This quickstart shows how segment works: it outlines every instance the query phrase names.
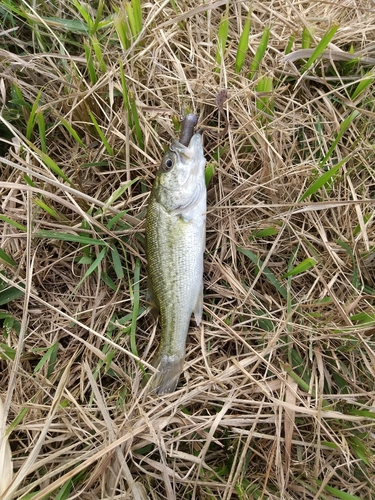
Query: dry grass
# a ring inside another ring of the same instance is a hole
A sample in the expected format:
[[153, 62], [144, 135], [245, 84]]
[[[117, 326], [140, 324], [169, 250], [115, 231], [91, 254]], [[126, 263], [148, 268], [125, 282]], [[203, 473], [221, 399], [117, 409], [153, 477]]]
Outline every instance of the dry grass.
[[[142, 2], [143, 28], [126, 51], [122, 48], [112, 15], [126, 16], [119, 1], [94, 3], [101, 21], [95, 25], [96, 9], [74, 1], [30, 3], [7, 0], [0, 8], [4, 19], [0, 57], [1, 128], [4, 148], [0, 177], [1, 207], [1, 310], [0, 379], [15, 475], [3, 499], [254, 499], [374, 499], [374, 484], [374, 323], [375, 319], [374, 260], [375, 231], [374, 104], [375, 10], [372, 1], [319, 2], [297, 1], [233, 2], [227, 11], [225, 2]], [[216, 129], [223, 126], [215, 106], [215, 96], [226, 87], [230, 97], [225, 105], [231, 124], [227, 137], [205, 136], [206, 159], [214, 174], [209, 186], [204, 315], [202, 328], [191, 327], [184, 372], [177, 392], [159, 398], [140, 389], [141, 372], [157, 346], [158, 330], [145, 301], [144, 219], [148, 196], [165, 145], [175, 136], [174, 117], [189, 110], [198, 113], [199, 122]], [[251, 24], [248, 51], [240, 73], [234, 73], [238, 44], [250, 8]], [[268, 45], [253, 78], [247, 76], [266, 25], [270, 30]], [[339, 27], [331, 42], [305, 72], [304, 65], [333, 24]], [[220, 20], [225, 23], [227, 12], [229, 25], [223, 58], [217, 51]], [[272, 84], [270, 91], [258, 94], [264, 81]], [[323, 181], [307, 196], [303, 196], [319, 177]], [[46, 230], [73, 236], [58, 240]], [[285, 58], [285, 49], [294, 35], [291, 55]], [[313, 265], [300, 272], [296, 265], [306, 262]], [[326, 179], [321, 175], [342, 162]]]

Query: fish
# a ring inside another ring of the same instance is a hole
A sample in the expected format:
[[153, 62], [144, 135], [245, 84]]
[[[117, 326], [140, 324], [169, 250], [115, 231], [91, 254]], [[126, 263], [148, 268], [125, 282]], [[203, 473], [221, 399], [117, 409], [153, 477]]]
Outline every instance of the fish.
[[146, 226], [146, 253], [148, 264], [149, 296], [160, 312], [161, 336], [156, 354], [150, 363], [158, 370], [151, 377], [149, 388], [158, 394], [163, 394], [175, 391], [184, 365], [187, 336], [192, 313], [198, 326], [201, 322], [203, 307], [203, 261], [205, 246], [206, 220], [206, 209], [205, 160], [201, 133], [193, 131], [197, 120], [187, 116], [183, 123], [180, 141], [174, 139], [163, 157], [153, 185], [147, 209]]

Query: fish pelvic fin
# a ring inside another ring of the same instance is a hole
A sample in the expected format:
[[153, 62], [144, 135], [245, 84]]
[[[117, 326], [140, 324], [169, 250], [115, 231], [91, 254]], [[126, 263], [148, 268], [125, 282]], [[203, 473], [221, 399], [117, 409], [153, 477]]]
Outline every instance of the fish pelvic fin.
[[159, 370], [151, 378], [149, 387], [151, 392], [154, 392], [159, 395], [174, 392], [183, 369], [184, 359], [185, 356], [173, 355], [168, 355], [160, 353], [157, 353], [151, 364]]

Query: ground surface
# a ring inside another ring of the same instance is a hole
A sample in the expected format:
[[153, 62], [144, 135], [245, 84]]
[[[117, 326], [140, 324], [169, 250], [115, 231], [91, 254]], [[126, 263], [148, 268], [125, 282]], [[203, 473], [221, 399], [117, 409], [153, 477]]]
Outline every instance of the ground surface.
[[[0, 84], [2, 155], [0, 177], [1, 210], [0, 299], [0, 387], [15, 474], [5, 499], [261, 499], [374, 499], [375, 245], [374, 201], [375, 197], [374, 118], [375, 9], [372, 1], [321, 2], [317, 1], [192, 2], [162, 1], [137, 3], [64, 1], [36, 2], [7, 0], [1, 4]], [[191, 327], [184, 370], [177, 392], [161, 397], [145, 393], [140, 384], [142, 373], [158, 344], [159, 329], [146, 304], [147, 275], [144, 248], [144, 218], [154, 174], [169, 140], [178, 135], [178, 117], [189, 111], [197, 113], [200, 123], [216, 132], [224, 126], [214, 102], [218, 91], [227, 87], [229, 98], [224, 106], [231, 125], [225, 138], [205, 133], [208, 192], [208, 214], [203, 325]]]

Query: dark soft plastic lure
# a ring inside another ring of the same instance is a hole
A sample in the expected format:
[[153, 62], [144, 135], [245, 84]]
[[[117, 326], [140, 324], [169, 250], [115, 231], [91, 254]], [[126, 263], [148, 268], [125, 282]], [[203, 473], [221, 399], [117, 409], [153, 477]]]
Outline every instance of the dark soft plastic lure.
[[179, 143], [187, 147], [189, 144], [194, 132], [194, 129], [197, 123], [197, 118], [195, 114], [189, 113], [184, 118], [181, 123], [181, 131]]

